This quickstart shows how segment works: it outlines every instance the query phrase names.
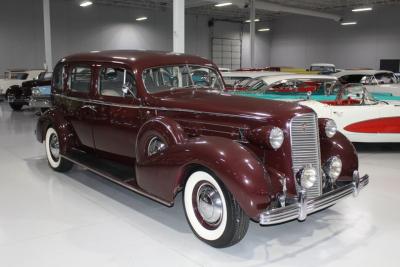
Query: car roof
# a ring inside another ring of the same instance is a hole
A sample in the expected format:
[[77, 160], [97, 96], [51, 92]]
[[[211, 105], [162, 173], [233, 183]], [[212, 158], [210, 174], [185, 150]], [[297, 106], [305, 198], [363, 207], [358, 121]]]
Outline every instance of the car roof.
[[330, 75], [324, 75], [298, 74], [284, 74], [286, 75], [266, 76], [259, 77], [259, 79], [262, 79], [265, 83], [270, 84], [283, 80], [288, 80], [305, 79], [324, 80], [336, 81], [337, 79], [338, 78]]
[[141, 69], [171, 64], [195, 64], [216, 67], [212, 62], [204, 58], [196, 56], [178, 53], [158, 51], [138, 50], [106, 50], [104, 51], [92, 51], [83, 53], [73, 54], [62, 59], [61, 62], [108, 62], [121, 63], [132, 67], [133, 68], [141, 68]]
[[312, 63], [311, 66], [324, 66], [335, 67], [335, 65], [330, 63]]
[[338, 72], [331, 75], [338, 77], [338, 78], [347, 75], [374, 75], [380, 73], [392, 73], [391, 71], [379, 70], [345, 70]]

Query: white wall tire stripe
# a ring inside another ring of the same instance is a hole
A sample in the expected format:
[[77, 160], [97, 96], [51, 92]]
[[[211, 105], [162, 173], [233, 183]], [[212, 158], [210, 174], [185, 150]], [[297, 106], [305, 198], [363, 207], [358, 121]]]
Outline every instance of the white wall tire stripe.
[[57, 137], [58, 139], [58, 135], [54, 128], [49, 127], [46, 133], [46, 137], [45, 142], [46, 152], [47, 158], [49, 163], [52, 168], [57, 168], [60, 166], [61, 162], [61, 156], [59, 156], [58, 160], [54, 160], [51, 154], [50, 149], [50, 139], [52, 134], [55, 134]]
[[[220, 186], [216, 180], [209, 173], [202, 171], [198, 171], [190, 175], [186, 183], [184, 194], [184, 202], [186, 214], [188, 219], [194, 231], [203, 239], [211, 241], [216, 240], [222, 236], [225, 231], [227, 224], [227, 211], [226, 200], [223, 192]], [[221, 197], [223, 206], [222, 220], [220, 224], [216, 229], [210, 230], [204, 227], [198, 220], [195, 213], [193, 205], [192, 198], [193, 191], [198, 183], [202, 181], [206, 181], [213, 185], [217, 190]]]

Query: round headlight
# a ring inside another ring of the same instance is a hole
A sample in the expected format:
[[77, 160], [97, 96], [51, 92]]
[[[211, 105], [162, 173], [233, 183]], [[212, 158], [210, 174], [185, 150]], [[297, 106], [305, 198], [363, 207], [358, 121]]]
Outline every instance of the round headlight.
[[40, 90], [36, 87], [32, 89], [32, 95], [35, 96], [39, 96], [40, 94]]
[[331, 157], [327, 162], [324, 169], [325, 173], [334, 181], [340, 176], [342, 169], [342, 162], [339, 157], [333, 156], [335, 157]]
[[274, 127], [270, 132], [269, 141], [272, 148], [276, 150], [280, 148], [281, 147], [284, 140], [284, 136], [283, 132], [280, 128], [276, 127]]
[[317, 173], [316, 169], [310, 166], [306, 167], [301, 170], [300, 180], [300, 184], [303, 188], [308, 189], [312, 187], [317, 180]]
[[336, 123], [332, 120], [330, 119], [326, 121], [325, 126], [325, 132], [327, 137], [330, 138], [334, 136], [336, 134], [337, 130], [337, 126]]

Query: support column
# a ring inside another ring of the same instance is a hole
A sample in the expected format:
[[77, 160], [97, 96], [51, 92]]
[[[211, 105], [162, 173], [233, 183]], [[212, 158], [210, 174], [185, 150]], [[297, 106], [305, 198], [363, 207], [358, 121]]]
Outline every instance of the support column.
[[184, 53], [185, 51], [185, 1], [183, 0], [173, 0], [173, 51], [179, 53]]
[[250, 57], [251, 67], [254, 68], [255, 66], [255, 0], [250, 0]]
[[45, 64], [46, 66], [48, 71], [52, 71], [52, 54], [51, 35], [51, 31], [50, 10], [50, 0], [43, 0], [43, 12], [44, 32], [44, 36], [45, 56]]

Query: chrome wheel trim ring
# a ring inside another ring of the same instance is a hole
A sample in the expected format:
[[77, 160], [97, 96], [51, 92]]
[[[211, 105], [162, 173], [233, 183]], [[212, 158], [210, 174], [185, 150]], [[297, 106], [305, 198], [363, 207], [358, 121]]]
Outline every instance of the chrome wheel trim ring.
[[59, 143], [57, 134], [53, 133], [52, 133], [50, 137], [49, 143], [49, 147], [50, 153], [53, 159], [56, 161], [59, 159], [60, 155]]
[[217, 189], [213, 185], [206, 181], [203, 181], [198, 184], [195, 200], [195, 209], [197, 210], [196, 214], [199, 218], [203, 225], [207, 228], [211, 229], [215, 228], [219, 226], [222, 220], [223, 214], [223, 208], [222, 199]]

